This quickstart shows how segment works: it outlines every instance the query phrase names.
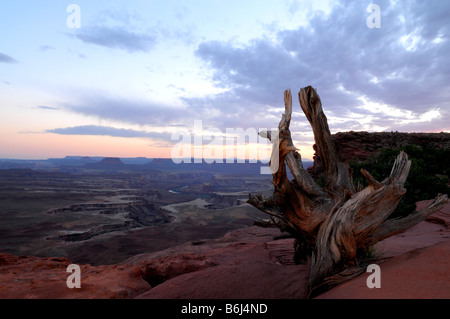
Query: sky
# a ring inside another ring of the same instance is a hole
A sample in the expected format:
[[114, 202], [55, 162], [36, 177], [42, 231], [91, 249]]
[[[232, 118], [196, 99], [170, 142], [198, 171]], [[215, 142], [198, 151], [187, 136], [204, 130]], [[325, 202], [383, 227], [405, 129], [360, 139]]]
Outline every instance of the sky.
[[[251, 134], [276, 128], [284, 111], [283, 90], [292, 89], [294, 110], [290, 129], [295, 144], [304, 159], [312, 159], [314, 139], [311, 128], [298, 103], [297, 94], [300, 88], [310, 85], [317, 89], [332, 133], [348, 131], [450, 132], [450, 0], [404, 1], [375, 0], [371, 1], [221, 0], [44, 0], [40, 1], [2, 0], [0, 4], [0, 158], [42, 159], [68, 156], [167, 157], [193, 155], [208, 156], [237, 155], [237, 150], [246, 149], [248, 157], [270, 157], [270, 145], [262, 138], [255, 139]], [[232, 153], [220, 152], [221, 145], [229, 145]], [[238, 138], [241, 131], [249, 133], [246, 139]], [[194, 149], [180, 147], [193, 144]], [[380, 11], [368, 6], [373, 3]]]

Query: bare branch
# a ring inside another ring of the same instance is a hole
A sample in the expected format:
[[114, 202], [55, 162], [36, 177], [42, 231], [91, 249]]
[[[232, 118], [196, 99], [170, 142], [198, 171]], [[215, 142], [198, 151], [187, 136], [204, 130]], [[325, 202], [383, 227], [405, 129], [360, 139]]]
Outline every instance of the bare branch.
[[361, 169], [361, 172], [363, 175], [368, 181], [370, 185], [376, 189], [382, 187], [382, 183], [378, 182], [367, 170], [363, 169]]

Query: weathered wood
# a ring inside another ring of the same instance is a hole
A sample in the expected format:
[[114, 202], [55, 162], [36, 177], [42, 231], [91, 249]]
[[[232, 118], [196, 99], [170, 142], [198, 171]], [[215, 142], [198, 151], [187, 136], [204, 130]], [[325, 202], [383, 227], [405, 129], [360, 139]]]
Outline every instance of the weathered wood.
[[300, 89], [299, 94], [298, 93], [300, 105], [308, 120], [313, 130], [316, 147], [324, 169], [325, 183], [325, 189], [329, 192], [339, 197], [348, 192], [352, 193], [355, 191], [351, 177], [351, 174], [348, 165], [339, 161], [331, 135], [326, 117], [323, 111], [320, 98], [315, 89], [310, 86]]
[[448, 199], [447, 195], [443, 194], [439, 194], [428, 206], [420, 210], [415, 211], [407, 216], [401, 218], [389, 219], [385, 221], [381, 224], [373, 231], [371, 241], [368, 245], [372, 245], [382, 240], [387, 238], [401, 233], [422, 221], [428, 216], [436, 212], [441, 208], [447, 203]]
[[287, 152], [286, 157], [286, 162], [297, 184], [300, 188], [302, 192], [310, 196], [318, 196], [323, 197], [325, 194], [303, 167], [301, 160], [301, 156], [293, 145], [289, 129], [289, 125], [292, 112], [292, 96], [290, 90], [286, 90], [284, 94], [285, 110], [285, 117], [289, 119], [289, 122], [281, 120], [279, 127], [279, 130], [288, 131], [289, 133], [284, 139], [287, 139], [286, 144], [289, 148], [282, 152]]
[[[271, 216], [270, 222], [277, 227], [292, 234], [295, 238], [295, 261], [300, 262], [309, 262], [311, 266], [309, 286], [311, 292], [343, 281], [361, 272], [361, 267], [364, 263], [361, 257], [372, 245], [383, 239], [406, 230], [443, 206], [448, 200], [446, 195], [439, 195], [427, 208], [414, 212], [406, 217], [388, 220], [389, 215], [394, 211], [405, 192], [404, 184], [409, 173], [411, 163], [406, 153], [401, 152], [394, 163], [390, 176], [380, 183], [367, 170], [361, 170], [370, 185], [356, 192], [348, 164], [339, 161], [319, 95], [311, 86], [301, 89], [298, 95], [300, 105], [314, 132], [317, 153], [321, 160], [325, 174], [325, 183], [322, 189], [303, 167], [300, 155], [293, 144], [289, 128], [292, 114], [292, 98], [290, 89], [284, 92], [285, 111], [280, 121], [277, 132], [262, 132], [261, 134], [272, 140], [277, 137], [278, 152], [279, 168], [273, 175], [274, 192], [267, 200], [261, 195], [249, 195], [249, 203]], [[291, 182], [287, 179], [287, 165], [294, 178]]]

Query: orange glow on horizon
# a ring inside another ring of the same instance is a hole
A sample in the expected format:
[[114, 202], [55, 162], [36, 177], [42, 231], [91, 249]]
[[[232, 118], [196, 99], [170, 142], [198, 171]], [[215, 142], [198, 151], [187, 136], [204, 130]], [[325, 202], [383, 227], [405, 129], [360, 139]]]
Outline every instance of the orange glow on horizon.
[[151, 140], [138, 138], [126, 138], [103, 136], [83, 136], [33, 133], [10, 133], [2, 136], [8, 136], [9, 138], [0, 140], [0, 158], [36, 159], [59, 158], [67, 156], [85, 156], [126, 157], [170, 158], [170, 147], [151, 146]]
[[[0, 158], [33, 159], [62, 158], [66, 156], [89, 156], [110, 157], [131, 158], [136, 157], [159, 158], [176, 158], [190, 157], [217, 158], [227, 158], [242, 159], [243, 155], [246, 160], [255, 159], [262, 162], [270, 157], [270, 146], [265, 145], [249, 144], [242, 146], [232, 145], [231, 148], [226, 146], [216, 146], [217, 154], [211, 145], [205, 144], [200, 148], [190, 145], [191, 154], [184, 154], [173, 152], [174, 146], [160, 142], [154, 142], [150, 139], [140, 138], [129, 138], [102, 136], [63, 135], [47, 133], [28, 133], [6, 132], [0, 129], [1, 136], [9, 136], [0, 140]], [[313, 151], [310, 145], [296, 145], [304, 160], [309, 160], [313, 158]]]

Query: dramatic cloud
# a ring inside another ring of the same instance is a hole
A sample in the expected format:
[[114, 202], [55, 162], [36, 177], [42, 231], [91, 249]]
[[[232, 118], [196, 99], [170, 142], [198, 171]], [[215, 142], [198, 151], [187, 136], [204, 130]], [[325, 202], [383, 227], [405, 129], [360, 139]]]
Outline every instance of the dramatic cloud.
[[[214, 71], [213, 79], [219, 86], [230, 89], [220, 97], [214, 107], [243, 117], [240, 110], [245, 109], [244, 114], [268, 119], [262, 110], [268, 106], [282, 106], [282, 91], [292, 87], [294, 98], [300, 87], [311, 85], [319, 90], [326, 114], [336, 118], [336, 128], [395, 130], [399, 127], [408, 130], [423, 127], [418, 123], [436, 123], [433, 129], [440, 130], [449, 129], [450, 117], [450, 59], [448, 59], [450, 26], [447, 20], [450, 13], [450, 1], [407, 2], [378, 1], [381, 11], [381, 28], [368, 29], [366, 21], [370, 14], [366, 11], [367, 3], [356, 2], [337, 4], [327, 16], [320, 14], [312, 16], [307, 27], [277, 32], [275, 40], [267, 38], [255, 39], [246, 45], [237, 47], [232, 44], [215, 41], [205, 42], [199, 45], [196, 55], [207, 63]], [[207, 105], [200, 99], [187, 101], [199, 108]], [[361, 107], [374, 102], [383, 107], [377, 109]]]
[[84, 42], [114, 49], [122, 49], [131, 52], [140, 52], [138, 51], [146, 52], [150, 50], [156, 43], [157, 38], [156, 35], [147, 33], [131, 31], [127, 28], [123, 27], [118, 27], [97, 26], [93, 27], [82, 27], [76, 36], [79, 39]]
[[[217, 86], [223, 89], [222, 93], [194, 98], [185, 96], [186, 92], [180, 85], [171, 84], [177, 91], [177, 103], [155, 101], [150, 99], [117, 97], [105, 92], [78, 92], [76, 100], [66, 103], [61, 107], [80, 114], [127, 123], [143, 125], [181, 125], [192, 128], [194, 120], [202, 120], [205, 127], [214, 127], [224, 132], [228, 128], [245, 128], [268, 129], [276, 127], [283, 111], [283, 90], [291, 87], [294, 99], [294, 116], [292, 122], [292, 130], [301, 133], [295, 136], [297, 141], [311, 140], [310, 127], [299, 107], [296, 95], [300, 87], [311, 85], [318, 89], [332, 132], [353, 130], [392, 131], [450, 130], [450, 59], [446, 58], [450, 50], [450, 24], [446, 23], [450, 12], [450, 2], [430, 1], [425, 4], [418, 2], [403, 3], [384, 0], [378, 2], [381, 9], [381, 28], [368, 28], [366, 21], [370, 14], [366, 9], [368, 4], [357, 2], [336, 4], [327, 15], [320, 12], [310, 16], [307, 25], [289, 30], [282, 30], [238, 46], [232, 42], [209, 41], [198, 44], [195, 55], [206, 64], [213, 73], [212, 79]], [[135, 29], [124, 27], [137, 17], [129, 13], [122, 20], [125, 25], [82, 28], [77, 36], [83, 41], [108, 47], [122, 49], [132, 52], [149, 50], [156, 42], [161, 30], [155, 29], [154, 35], [130, 31]]]
[[170, 141], [171, 134], [167, 133], [151, 132], [141, 131], [129, 129], [122, 129], [111, 127], [91, 125], [87, 125], [83, 126], [80, 126], [63, 128], [59, 128], [46, 130], [46, 133], [51, 133], [65, 135], [91, 135], [110, 136], [114, 137], [137, 138], [149, 138], [161, 140], [166, 141]]
[[0, 53], [0, 63], [18, 63], [18, 61], [10, 56], [2, 53]]

